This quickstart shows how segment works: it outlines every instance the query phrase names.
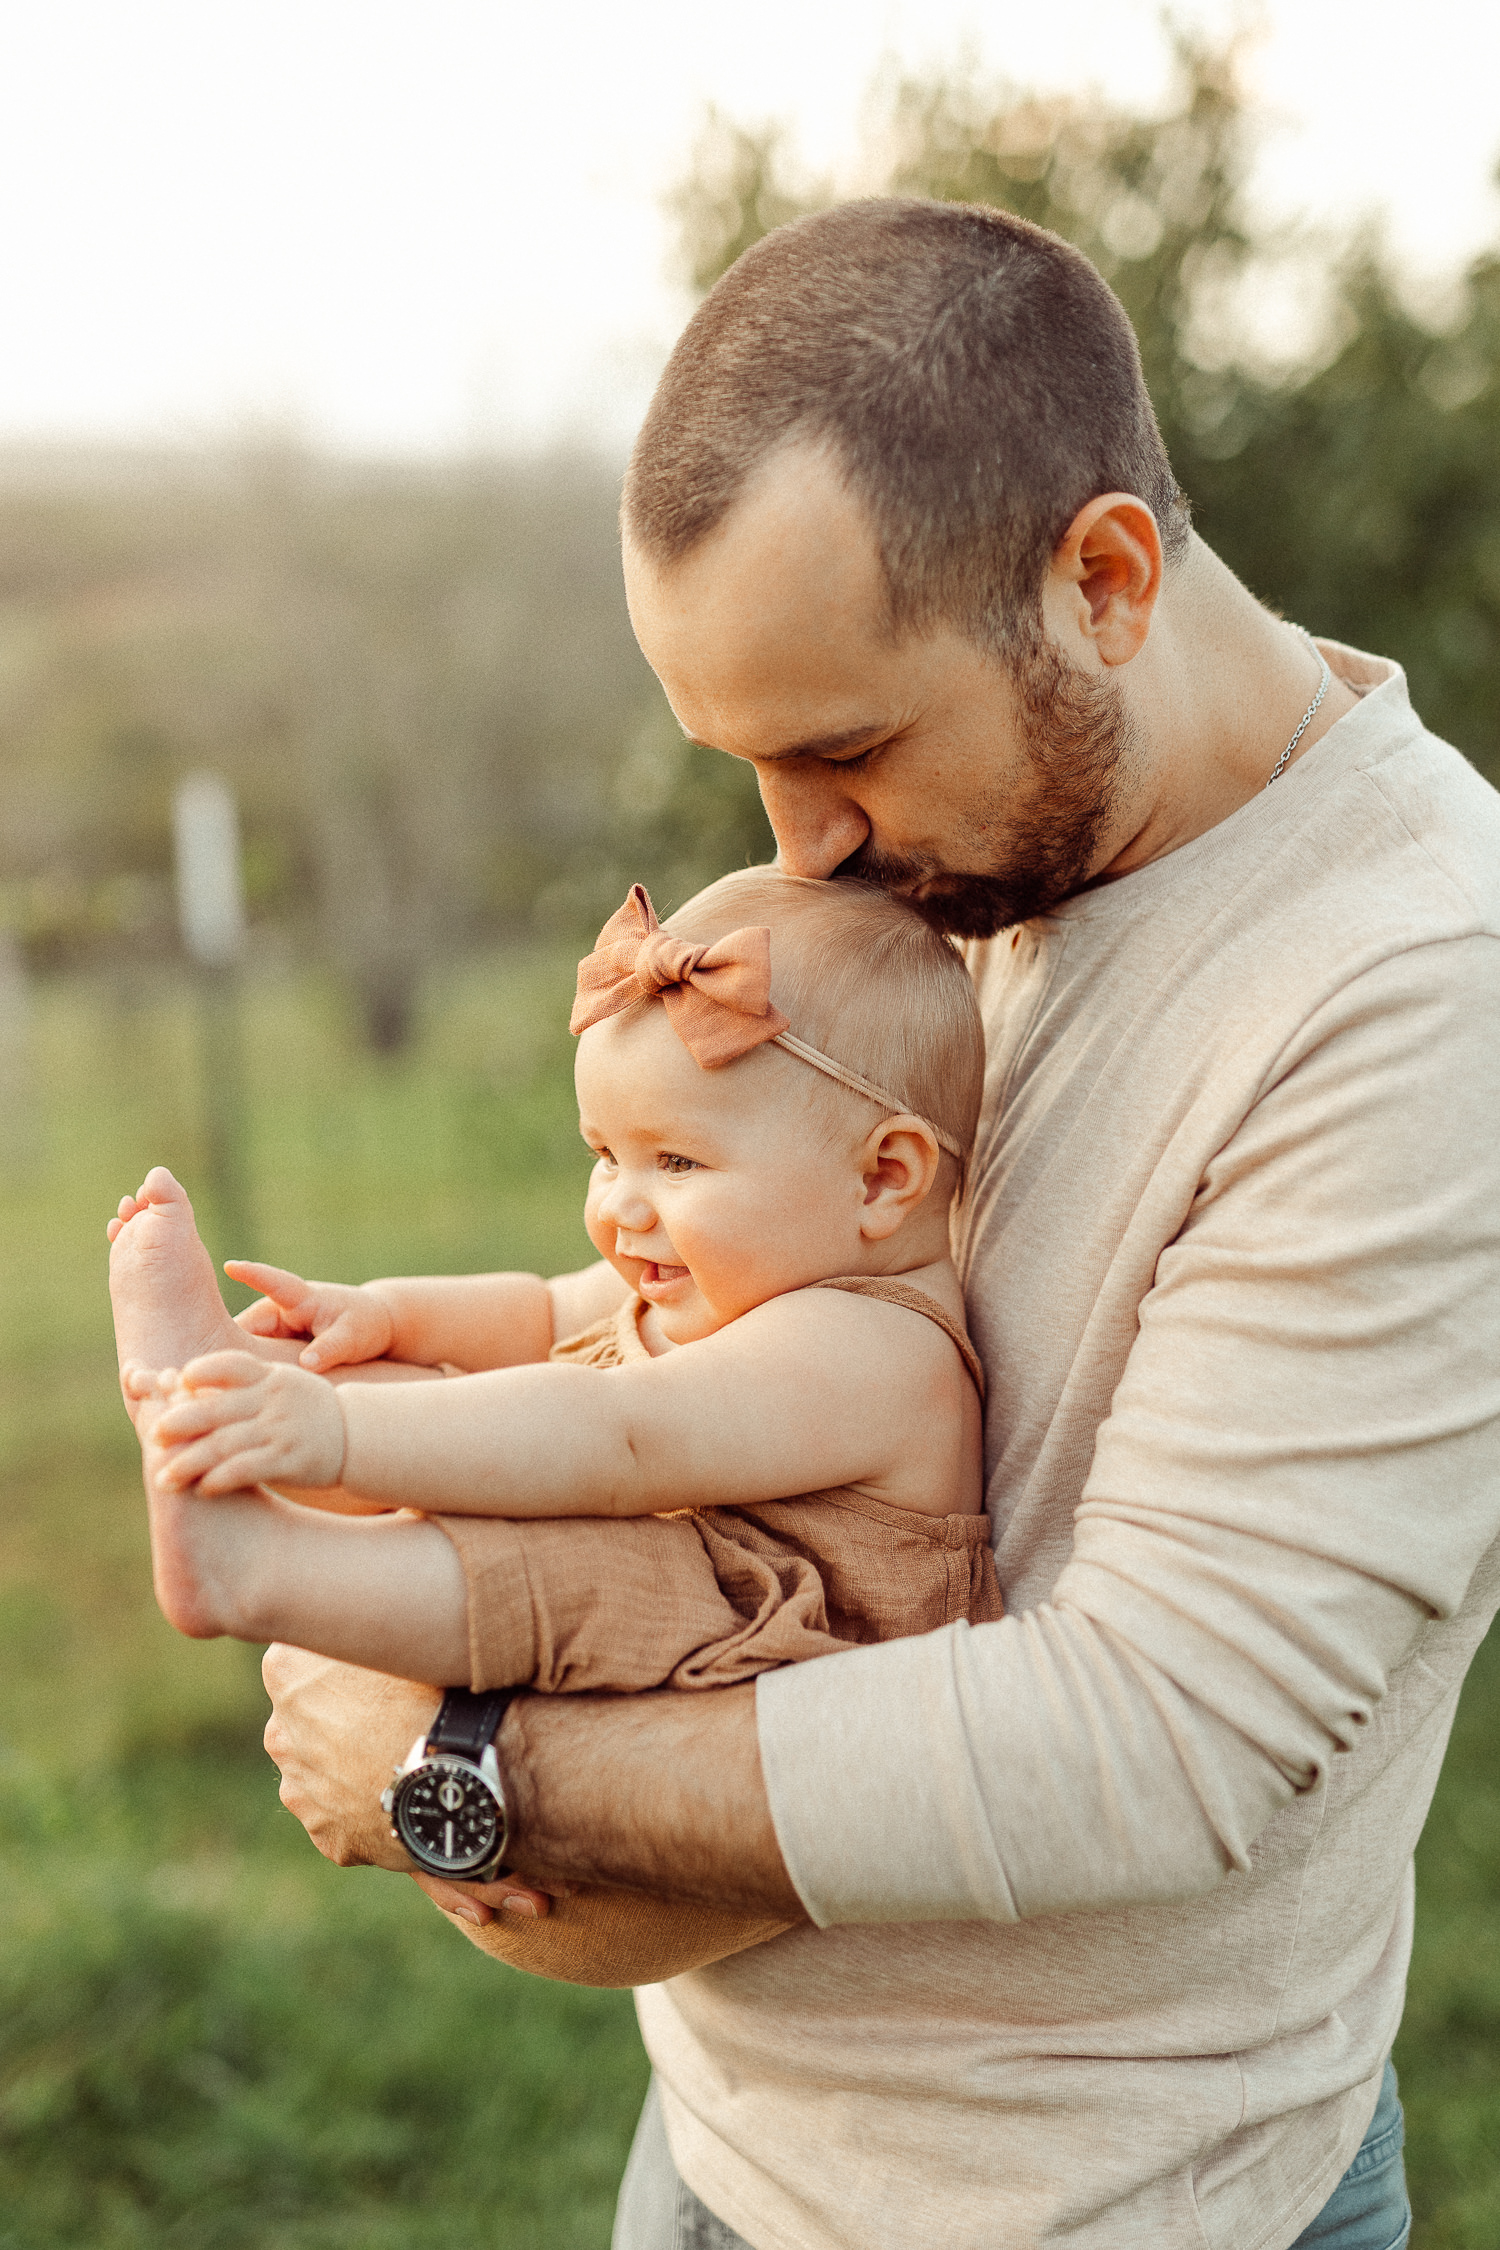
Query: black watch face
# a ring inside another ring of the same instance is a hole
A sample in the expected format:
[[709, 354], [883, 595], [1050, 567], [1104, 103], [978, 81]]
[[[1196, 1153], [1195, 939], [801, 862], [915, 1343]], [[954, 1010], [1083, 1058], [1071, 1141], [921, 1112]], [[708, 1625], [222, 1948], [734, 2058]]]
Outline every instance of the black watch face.
[[476, 1768], [465, 1761], [437, 1758], [423, 1763], [396, 1784], [392, 1803], [393, 1821], [399, 1838], [425, 1872], [461, 1878], [490, 1864], [503, 1844], [503, 1811], [493, 1792]]

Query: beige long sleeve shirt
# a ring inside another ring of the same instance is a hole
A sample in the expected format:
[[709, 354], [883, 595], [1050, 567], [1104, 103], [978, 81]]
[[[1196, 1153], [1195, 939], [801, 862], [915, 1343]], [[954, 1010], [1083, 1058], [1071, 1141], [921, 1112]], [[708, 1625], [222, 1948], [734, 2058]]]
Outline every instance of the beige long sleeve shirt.
[[988, 1502], [1007, 1617], [788, 1668], [758, 1683], [762, 1751], [780, 1843], [816, 1927], [642, 1993], [639, 2005], [679, 2167], [707, 2203], [761, 2250], [1284, 2250], [1327, 2200], [1362, 2137], [1401, 2011], [1412, 1915], [1411, 1864], [1464, 1673], [1500, 1593], [1500, 798], [1415, 719], [1395, 668], [1328, 647], [1364, 700], [1267, 793], [1168, 858], [974, 950], [989, 1043], [989, 1093], [961, 1240], [971, 1327], [989, 1373]]

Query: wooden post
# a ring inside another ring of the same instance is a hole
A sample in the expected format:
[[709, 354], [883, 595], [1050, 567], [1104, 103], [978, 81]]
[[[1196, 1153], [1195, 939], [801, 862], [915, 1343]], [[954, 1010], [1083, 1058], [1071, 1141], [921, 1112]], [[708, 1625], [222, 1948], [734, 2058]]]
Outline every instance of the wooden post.
[[246, 935], [238, 812], [232, 789], [220, 776], [202, 771], [185, 777], [176, 790], [173, 804], [178, 915], [184, 948], [195, 966], [199, 1008], [205, 1157], [220, 1255], [252, 1256], [244, 1149], [245, 1086], [240, 1021], [240, 969]]

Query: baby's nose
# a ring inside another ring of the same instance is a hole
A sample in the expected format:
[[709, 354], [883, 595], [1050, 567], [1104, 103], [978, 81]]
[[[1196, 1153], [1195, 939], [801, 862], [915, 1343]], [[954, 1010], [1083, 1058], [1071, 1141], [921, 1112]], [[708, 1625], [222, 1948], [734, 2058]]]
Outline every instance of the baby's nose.
[[633, 1234], [650, 1234], [657, 1224], [656, 1213], [648, 1198], [632, 1183], [624, 1179], [617, 1179], [605, 1195], [602, 1206], [603, 1216], [619, 1230]]

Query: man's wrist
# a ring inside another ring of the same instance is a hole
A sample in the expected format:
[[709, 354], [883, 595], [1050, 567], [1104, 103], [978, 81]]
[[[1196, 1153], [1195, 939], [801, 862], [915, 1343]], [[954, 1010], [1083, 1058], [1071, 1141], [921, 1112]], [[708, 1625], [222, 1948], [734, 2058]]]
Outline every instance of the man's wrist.
[[517, 1855], [525, 1853], [527, 1839], [535, 1833], [534, 1796], [527, 1753], [527, 1733], [523, 1707], [539, 1699], [533, 1694], [516, 1694], [507, 1707], [492, 1741], [506, 1810], [507, 1830], [506, 1869], [517, 1867]]

